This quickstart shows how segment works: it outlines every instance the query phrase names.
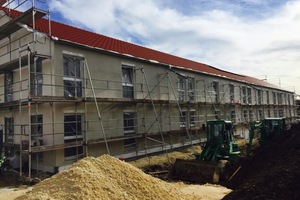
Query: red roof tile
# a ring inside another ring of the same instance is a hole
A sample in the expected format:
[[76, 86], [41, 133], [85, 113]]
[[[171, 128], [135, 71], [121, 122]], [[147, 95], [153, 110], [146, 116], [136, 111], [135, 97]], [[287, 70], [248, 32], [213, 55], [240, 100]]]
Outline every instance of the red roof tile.
[[[123, 41], [99, 34], [88, 31], [54, 21], [51, 21], [51, 33], [53, 37], [56, 37], [60, 40], [83, 45], [95, 48], [105, 49], [104, 50], [117, 52], [121, 54], [128, 54], [140, 58], [148, 60], [153, 60], [165, 64], [196, 71], [230, 79], [236, 80], [252, 84], [274, 88], [278, 88], [278, 87], [265, 81], [261, 80], [251, 77], [237, 74], [225, 71], [208, 65], [183, 58], [165, 53], [161, 52], [134, 44]], [[41, 19], [36, 22], [36, 27], [40, 32], [48, 33], [48, 20], [44, 19]], [[23, 13], [18, 11], [13, 10], [10, 14], [13, 19]], [[6, 12], [7, 12], [7, 9], [3, 7], [0, 8]]]

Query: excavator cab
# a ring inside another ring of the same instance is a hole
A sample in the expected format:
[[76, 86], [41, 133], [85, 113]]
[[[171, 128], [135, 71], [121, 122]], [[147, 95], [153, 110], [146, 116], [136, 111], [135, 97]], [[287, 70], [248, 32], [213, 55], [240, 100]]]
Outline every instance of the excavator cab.
[[251, 124], [249, 134], [249, 142], [247, 145], [247, 154], [250, 155], [252, 150], [252, 145], [253, 139], [255, 136], [255, 131], [258, 130], [259, 134], [258, 138], [259, 142], [260, 145], [264, 145], [268, 143], [275, 137], [276, 137], [281, 134], [286, 130], [286, 123], [284, 118], [266, 118], [259, 121], [255, 121], [251, 122]]
[[201, 182], [205, 183], [210, 182], [216, 183], [219, 182], [220, 177], [225, 177], [223, 175], [228, 167], [237, 160], [240, 153], [238, 146], [233, 139], [233, 126], [231, 121], [219, 120], [212, 120], [207, 122], [207, 141], [201, 153], [199, 154], [195, 154], [196, 158], [195, 160], [189, 160], [177, 159], [172, 170], [172, 177], [182, 180], [186, 180], [196, 182]]

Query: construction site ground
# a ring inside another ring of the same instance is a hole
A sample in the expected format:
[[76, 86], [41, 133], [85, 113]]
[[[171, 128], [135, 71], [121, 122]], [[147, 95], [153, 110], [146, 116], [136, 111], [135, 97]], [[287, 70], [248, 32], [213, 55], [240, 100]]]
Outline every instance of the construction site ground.
[[[47, 175], [40, 178], [45, 180], [35, 185], [31, 182], [25, 179], [20, 179], [18, 174], [14, 172], [6, 172], [2, 174], [0, 181], [0, 199], [8, 200], [13, 199], [94, 199], [98, 196], [102, 199], [213, 199], [300, 199], [300, 127], [298, 124], [292, 126], [290, 130], [275, 139], [269, 144], [255, 148], [252, 155], [247, 157], [243, 154], [239, 164], [242, 167], [230, 181], [220, 182], [221, 185], [189, 183], [183, 182], [170, 178], [170, 170], [176, 158], [189, 159], [194, 159], [193, 153], [201, 153], [201, 147], [197, 146], [186, 148], [165, 154], [149, 156], [135, 161], [121, 161], [108, 156], [102, 156], [98, 158], [86, 158], [76, 163], [68, 170], [48, 178]], [[243, 152], [245, 149], [245, 140], [241, 138], [238, 142]]]

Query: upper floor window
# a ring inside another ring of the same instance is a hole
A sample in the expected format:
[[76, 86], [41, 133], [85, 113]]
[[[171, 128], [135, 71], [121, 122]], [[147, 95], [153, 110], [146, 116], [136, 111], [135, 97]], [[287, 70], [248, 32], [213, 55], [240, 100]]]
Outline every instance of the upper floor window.
[[185, 97], [186, 83], [186, 79], [183, 77], [182, 76], [178, 76], [178, 100], [181, 101], [185, 101]]
[[257, 90], [258, 98], [258, 103], [260, 106], [263, 102], [263, 91], [261, 90]]
[[266, 91], [266, 94], [267, 104], [271, 103], [270, 102], [269, 95], [269, 91]]
[[249, 86], [247, 89], [247, 96], [248, 104], [252, 104], [252, 98], [251, 89]]
[[230, 95], [230, 101], [233, 102], [234, 100], [234, 85], [232, 84], [229, 85]]
[[64, 84], [64, 96], [69, 97], [81, 97], [82, 95], [82, 90], [81, 65], [82, 58], [77, 57], [73, 56], [65, 55], [63, 56], [64, 70], [64, 74], [63, 78]]
[[242, 86], [242, 103], [245, 104], [247, 103], [247, 91], [245, 86]]
[[219, 82], [215, 81], [214, 80], [212, 84], [213, 92], [213, 97], [215, 102], [219, 102]]
[[277, 96], [275, 92], [271, 93], [273, 94], [273, 104], [277, 104]]
[[4, 76], [5, 80], [5, 102], [8, 102], [13, 101], [13, 73], [11, 72], [7, 73], [6, 72]]
[[187, 82], [188, 80], [188, 95], [189, 101], [194, 101], [195, 99], [195, 78], [191, 77], [188, 77]]
[[31, 84], [30, 93], [31, 95], [40, 96], [42, 95], [43, 76], [42, 73], [42, 61], [40, 60], [38, 60], [30, 66], [30, 86]]
[[122, 79], [123, 93], [123, 97], [126, 98], [134, 98], [134, 90], [133, 73], [133, 69], [132, 67], [124, 66], [122, 68]]

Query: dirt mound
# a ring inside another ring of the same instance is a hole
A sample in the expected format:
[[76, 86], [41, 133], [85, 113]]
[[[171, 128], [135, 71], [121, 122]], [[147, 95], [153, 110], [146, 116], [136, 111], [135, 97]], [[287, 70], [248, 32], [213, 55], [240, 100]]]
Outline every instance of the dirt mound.
[[241, 169], [235, 177], [226, 186], [233, 189], [234, 191], [223, 198], [224, 200], [247, 199], [300, 199], [300, 193], [299, 191], [300, 185], [300, 127], [298, 123], [297, 125], [292, 125], [291, 129], [279, 137], [273, 140], [270, 144], [259, 147], [253, 151], [253, 157], [249, 157], [241, 160]]
[[173, 200], [178, 199], [182, 200], [187, 199], [202, 199], [198, 196], [185, 194], [180, 191], [179, 187], [150, 176], [130, 164], [107, 155], [104, 155], [97, 158], [88, 157], [81, 160], [71, 166], [71, 168], [55, 175], [50, 178], [43, 181], [34, 186], [31, 192], [16, 199], [53, 199], [57, 200], [74, 199], [100, 199], [104, 200], [109, 199], [128, 199], [132, 200], [137, 199], [154, 199]]

